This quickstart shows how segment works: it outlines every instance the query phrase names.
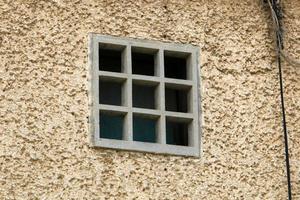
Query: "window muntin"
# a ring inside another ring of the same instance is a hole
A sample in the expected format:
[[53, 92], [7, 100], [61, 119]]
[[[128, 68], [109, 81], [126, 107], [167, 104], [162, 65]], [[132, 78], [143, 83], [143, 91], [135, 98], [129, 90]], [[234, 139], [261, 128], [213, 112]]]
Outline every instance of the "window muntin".
[[153, 41], [139, 40], [91, 34], [89, 40], [90, 96], [90, 127], [93, 146], [159, 153], [165, 153], [169, 154], [199, 156], [200, 152], [200, 134], [199, 109], [198, 65], [199, 49], [191, 45], [171, 44]]

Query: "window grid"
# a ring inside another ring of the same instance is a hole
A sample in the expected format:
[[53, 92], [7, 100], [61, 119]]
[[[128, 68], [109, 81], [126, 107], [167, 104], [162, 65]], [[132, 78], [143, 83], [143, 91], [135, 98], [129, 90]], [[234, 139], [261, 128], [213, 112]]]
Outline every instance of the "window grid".
[[[191, 46], [175, 44], [169, 44], [158, 42], [145, 41], [92, 34], [90, 34], [89, 39], [90, 45], [89, 50], [90, 83], [91, 81], [90, 107], [91, 112], [90, 119], [90, 124], [92, 143], [95, 146], [131, 150], [143, 151], [157, 153], [163, 153], [180, 155], [199, 156], [200, 152], [200, 133], [198, 113], [199, 109], [198, 104], [199, 100], [198, 87], [198, 82], [197, 57], [199, 52], [198, 48]], [[124, 120], [123, 140], [116, 140], [100, 138], [99, 117], [103, 111], [125, 115]], [[123, 46], [122, 63], [123, 68], [121, 72], [100, 71], [99, 66], [99, 43], [118, 45]], [[155, 72], [154, 76], [150, 76], [137, 74], [132, 74], [132, 67], [131, 52], [133, 47], [154, 49], [158, 51], [154, 62]], [[187, 80], [168, 78], [164, 77], [164, 53], [167, 51], [190, 53], [187, 63]], [[133, 115], [138, 115], [145, 116], [149, 118], [157, 118], [157, 143], [149, 143], [133, 141]], [[119, 81], [123, 82], [123, 95], [121, 105], [112, 105], [100, 104], [99, 99], [99, 80], [115, 81]], [[187, 101], [190, 108], [187, 113], [181, 112], [166, 111], [165, 106], [165, 89], [170, 87], [180, 89], [185, 89], [189, 88], [188, 97]], [[188, 146], [168, 145], [166, 139], [166, 125], [167, 119], [170, 120], [188, 122], [189, 135], [188, 140]], [[133, 96], [132, 92], [133, 84], [137, 82], [143, 85], [157, 85], [155, 97], [155, 103], [156, 107], [152, 109], [133, 107]]]

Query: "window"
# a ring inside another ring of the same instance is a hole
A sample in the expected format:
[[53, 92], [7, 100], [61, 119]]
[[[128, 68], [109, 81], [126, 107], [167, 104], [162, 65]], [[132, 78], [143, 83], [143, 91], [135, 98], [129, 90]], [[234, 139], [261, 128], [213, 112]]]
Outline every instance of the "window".
[[198, 79], [199, 80], [198, 67], [199, 48], [189, 45], [171, 44], [159, 42], [90, 34], [89, 41], [89, 81], [90, 115], [89, 119], [92, 144], [97, 147], [111, 148], [129, 150], [179, 155], [200, 156], [200, 141], [201, 137], [199, 117], [199, 111], [200, 107]]

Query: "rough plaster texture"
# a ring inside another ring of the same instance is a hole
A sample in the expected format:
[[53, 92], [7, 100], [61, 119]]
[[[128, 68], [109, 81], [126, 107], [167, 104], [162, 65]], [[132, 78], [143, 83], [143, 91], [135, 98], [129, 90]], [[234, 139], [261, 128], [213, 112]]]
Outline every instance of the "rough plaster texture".
[[[258, 199], [286, 199], [286, 182], [277, 67], [274, 52], [274, 44], [270, 35], [270, 17], [260, 0], [234, 1], [230, 0], [160, 1], [142, 1], [138, 0], [118, 1], [101, 0], [73, 1], [24, 1], [18, 0], [12, 1], [0, 0], [0, 180], [0, 199]], [[204, 117], [203, 138], [203, 153], [201, 158], [190, 158], [91, 148], [88, 141], [87, 54], [88, 32], [130, 37], [159, 40], [168, 42], [189, 43], [202, 47], [202, 105]], [[290, 133], [290, 140], [293, 194], [295, 199], [300, 199], [300, 69], [284, 63], [284, 72], [288, 126]], [[284, 4], [288, 18], [284, 18], [289, 35], [294, 38], [286, 41], [286, 48], [291, 54], [299, 59], [299, 44], [300, 0], [286, 0]]]

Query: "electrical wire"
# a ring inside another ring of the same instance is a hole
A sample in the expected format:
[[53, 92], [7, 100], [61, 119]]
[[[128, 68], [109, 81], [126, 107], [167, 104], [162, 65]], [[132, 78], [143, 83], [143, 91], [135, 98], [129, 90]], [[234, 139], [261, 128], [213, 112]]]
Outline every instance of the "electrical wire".
[[287, 129], [285, 109], [284, 96], [283, 79], [281, 61], [281, 56], [279, 51], [277, 57], [277, 59], [279, 72], [280, 90], [281, 104], [283, 123], [284, 136], [285, 148], [286, 166], [287, 179], [288, 187], [288, 199], [291, 200], [292, 200], [291, 184], [290, 169], [289, 155], [288, 138], [288, 131]]
[[[279, 50], [280, 50], [279, 52], [283, 59], [289, 63], [290, 64], [294, 66], [300, 67], [300, 61], [297, 60], [291, 56], [285, 51], [283, 49], [283, 33], [281, 20], [285, 15], [281, 12], [281, 8], [279, 5], [280, 0], [269, 0], [267, 1], [271, 11], [271, 15], [273, 20], [273, 24], [277, 42], [280, 47]], [[292, 38], [287, 38], [290, 39], [294, 39]], [[296, 44], [298, 42], [297, 40]]]
[[287, 129], [286, 116], [284, 98], [283, 74], [282, 69], [281, 60], [281, 56], [285, 54], [282, 53], [283, 46], [282, 27], [281, 18], [282, 20], [282, 14], [281, 8], [279, 4], [279, 0], [268, 0], [268, 2], [271, 12], [276, 37], [277, 51], [277, 60], [279, 72], [280, 91], [281, 105], [282, 114], [283, 122], [284, 141], [285, 145], [285, 155], [287, 179], [288, 193], [288, 200], [292, 200], [292, 196], [291, 177], [290, 166], [289, 157], [288, 136], [288, 131]]

